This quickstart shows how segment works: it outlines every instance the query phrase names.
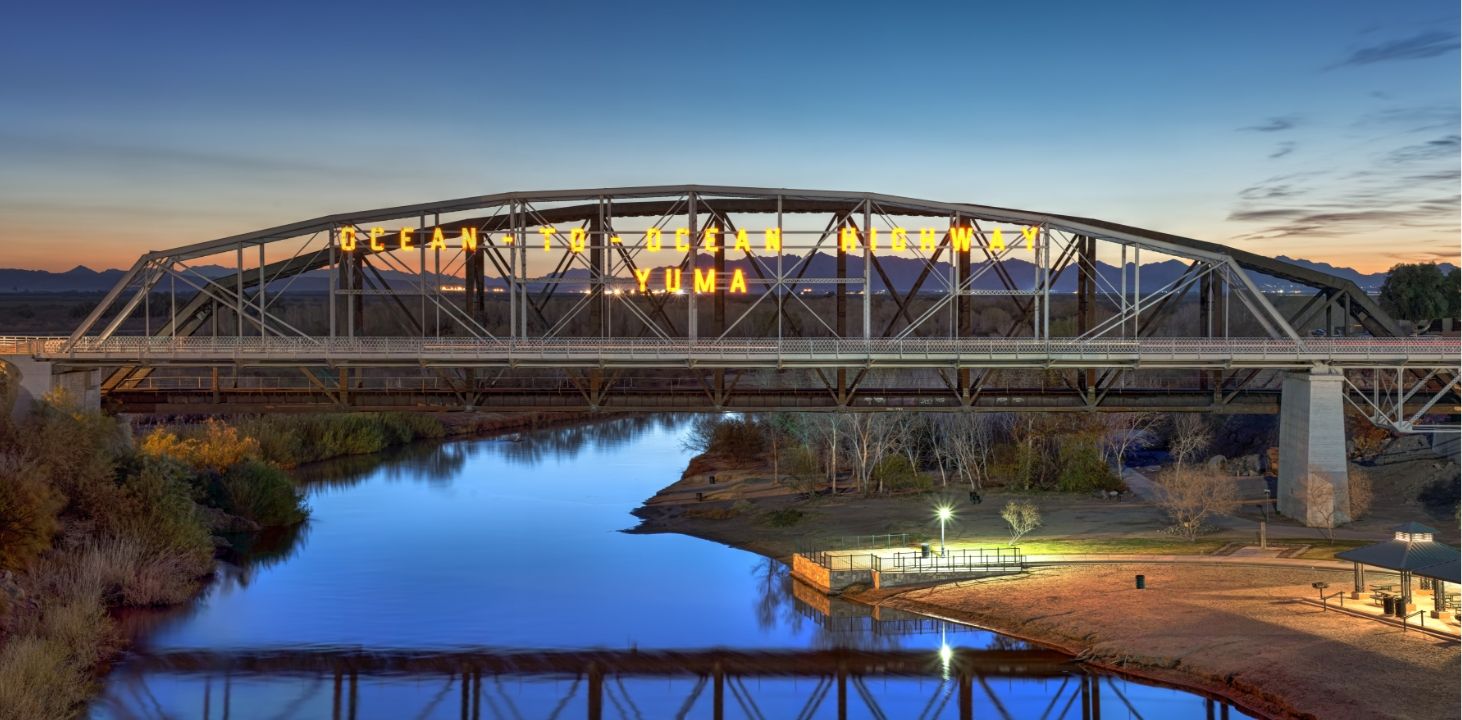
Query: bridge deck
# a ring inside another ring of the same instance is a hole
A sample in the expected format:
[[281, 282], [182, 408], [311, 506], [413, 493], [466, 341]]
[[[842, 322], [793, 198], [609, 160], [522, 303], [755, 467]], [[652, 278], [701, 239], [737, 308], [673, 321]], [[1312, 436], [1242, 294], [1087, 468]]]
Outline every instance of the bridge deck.
[[336, 366], [547, 367], [665, 368], [988, 367], [1076, 368], [1113, 367], [1180, 368], [1302, 368], [1320, 364], [1338, 367], [1455, 366], [1462, 362], [1462, 346], [1456, 338], [1314, 338], [1297, 341], [1260, 338], [1148, 338], [1133, 340], [950, 338], [857, 339], [817, 338], [726, 338], [693, 340], [682, 338], [569, 338], [521, 339], [421, 337], [180, 337], [115, 336], [101, 340], [83, 338], [72, 345], [60, 337], [0, 337], [0, 355], [25, 356], [77, 366], [323, 365]]

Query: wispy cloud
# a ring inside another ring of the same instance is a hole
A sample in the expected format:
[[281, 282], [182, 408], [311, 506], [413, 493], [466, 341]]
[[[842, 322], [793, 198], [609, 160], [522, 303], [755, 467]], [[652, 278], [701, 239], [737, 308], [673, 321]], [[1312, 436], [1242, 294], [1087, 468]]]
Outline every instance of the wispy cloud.
[[1360, 48], [1354, 51], [1345, 59], [1332, 65], [1328, 69], [1350, 66], [1359, 66], [1391, 61], [1429, 58], [1439, 56], [1458, 49], [1458, 33], [1451, 31], [1435, 30]]
[[227, 173], [310, 175], [339, 175], [352, 171], [348, 167], [263, 155], [233, 153], [159, 144], [133, 144], [101, 141], [83, 138], [41, 135], [33, 136], [0, 132], [0, 153], [12, 158], [28, 158], [47, 163], [70, 162], [90, 164], [108, 164], [135, 167], [185, 167]]
[[1275, 159], [1283, 157], [1292, 153], [1297, 148], [1297, 143], [1293, 141], [1286, 141], [1280, 143], [1273, 152], [1269, 155], [1269, 159]]
[[1396, 163], [1411, 163], [1441, 158], [1457, 158], [1462, 144], [1462, 138], [1455, 134], [1440, 137], [1424, 143], [1405, 146], [1388, 153], [1389, 161]]
[[1258, 124], [1237, 128], [1241, 131], [1258, 132], [1276, 132], [1288, 130], [1293, 128], [1300, 123], [1300, 119], [1296, 116], [1278, 116], [1269, 118]]

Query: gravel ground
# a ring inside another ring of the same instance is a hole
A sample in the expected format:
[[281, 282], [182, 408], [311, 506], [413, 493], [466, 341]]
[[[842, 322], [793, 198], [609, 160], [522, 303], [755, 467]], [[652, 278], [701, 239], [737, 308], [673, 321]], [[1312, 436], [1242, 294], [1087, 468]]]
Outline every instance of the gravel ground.
[[[1321, 579], [1339, 587], [1349, 584], [1350, 573], [1304, 570], [1133, 564], [1044, 568], [1025, 575], [910, 590], [881, 598], [880, 604], [957, 619], [1065, 649], [1097, 664], [1226, 696], [1257, 712], [1275, 717], [1328, 718], [1411, 718], [1429, 720], [1460, 717], [1459, 644], [1294, 602], [1315, 592], [1308, 584]], [[1147, 590], [1133, 588], [1136, 573], [1146, 574]]]

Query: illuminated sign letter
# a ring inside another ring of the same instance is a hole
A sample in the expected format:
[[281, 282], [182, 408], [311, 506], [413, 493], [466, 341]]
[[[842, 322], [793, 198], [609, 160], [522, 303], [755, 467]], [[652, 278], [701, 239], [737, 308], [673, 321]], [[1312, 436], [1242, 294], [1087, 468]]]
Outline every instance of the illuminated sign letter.
[[688, 239], [690, 234], [688, 229], [684, 228], [678, 228], [675, 232], [675, 246], [677, 251], [683, 252], [689, 250], [690, 247]]
[[907, 250], [907, 230], [901, 227], [895, 227], [892, 231], [891, 245], [894, 252], [902, 252]]
[[695, 293], [711, 293], [716, 291], [716, 274], [714, 269], [709, 270], [703, 275], [700, 268], [695, 268], [694, 273]]
[[716, 244], [716, 238], [720, 229], [713, 225], [707, 227], [704, 232], [704, 239], [703, 246], [708, 250], [713, 251], [717, 249]]
[[584, 228], [579, 227], [571, 228], [569, 245], [572, 253], [581, 253], [585, 250], [587, 233]]
[[933, 252], [936, 248], [936, 232], [931, 228], [921, 228], [919, 232], [920, 234], [920, 250], [924, 252]]
[[734, 249], [749, 254], [752, 252], [749, 242], [747, 233], [745, 228], [738, 229]]
[[782, 230], [779, 228], [767, 228], [764, 232], [764, 244], [767, 251], [780, 253], [782, 249]]
[[850, 226], [846, 226], [840, 229], [840, 247], [842, 251], [847, 252], [856, 250], [858, 246], [857, 233], [856, 229]]
[[462, 227], [460, 231], [460, 241], [462, 249], [466, 251], [475, 252], [478, 247], [478, 232], [477, 228]]
[[1006, 244], [1001, 229], [997, 227], [993, 229], [992, 236], [990, 240], [989, 245], [992, 250], [1002, 251], [1006, 249]]
[[1033, 250], [1038, 229], [1032, 226], [1027, 226], [1022, 228], [1021, 232], [1026, 244], [1026, 249], [1029, 251]]
[[372, 251], [384, 251], [384, 246], [379, 239], [385, 234], [385, 229], [380, 227], [373, 227], [369, 232], [369, 246]]
[[950, 230], [955, 250], [961, 252], [966, 252], [970, 251], [973, 232], [972, 228], [968, 226], [954, 227]]
[[398, 249], [403, 250], [409, 250], [414, 249], [412, 238], [414, 232], [412, 228], [402, 228], [398, 234]]
[[548, 226], [541, 226], [538, 230], [543, 237], [544, 248], [545, 252], [550, 250], [551, 237], [556, 232], [555, 228]]
[[443, 230], [439, 227], [433, 229], [432, 237], [427, 248], [438, 250], [446, 249], [446, 243]]
[[747, 292], [747, 286], [743, 271], [738, 267], [734, 272], [730, 285], [729, 291], [733, 293], [741, 293], [743, 294]]
[[648, 268], [641, 269], [637, 268], [633, 271], [638, 282], [640, 291], [644, 293], [648, 292], [647, 287], [647, 282], [652, 271]]
[[649, 228], [646, 232], [646, 247], [649, 252], [659, 252], [662, 248], [662, 231], [658, 228]]
[[678, 268], [665, 270], [665, 288], [667, 292], [678, 293], [682, 291], [682, 270]]
[[345, 252], [355, 252], [357, 245], [357, 231], [355, 227], [351, 226], [341, 227], [339, 234], [339, 241], [341, 250]]

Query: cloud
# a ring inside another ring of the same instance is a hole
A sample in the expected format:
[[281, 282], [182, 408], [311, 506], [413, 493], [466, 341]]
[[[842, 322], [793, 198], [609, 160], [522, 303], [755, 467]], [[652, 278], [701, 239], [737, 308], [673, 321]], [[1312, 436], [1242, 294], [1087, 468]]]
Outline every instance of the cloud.
[[1293, 141], [1286, 141], [1279, 144], [1274, 152], [1269, 155], [1269, 159], [1275, 159], [1283, 157], [1292, 153], [1297, 148], [1297, 143]]
[[1462, 144], [1462, 138], [1454, 134], [1440, 137], [1436, 139], [1419, 144], [1405, 146], [1390, 152], [1387, 157], [1391, 163], [1411, 163], [1439, 158], [1457, 158]]
[[1345, 59], [1332, 65], [1328, 69], [1349, 66], [1359, 66], [1391, 61], [1429, 58], [1439, 56], [1458, 49], [1458, 36], [1456, 32], [1435, 30], [1420, 33], [1409, 37], [1393, 40], [1355, 50]]
[[1426, 105], [1424, 106], [1398, 107], [1385, 108], [1365, 115], [1355, 122], [1352, 126], [1360, 129], [1387, 128], [1402, 125], [1411, 126], [1403, 132], [1418, 132], [1441, 129], [1456, 129], [1462, 120], [1462, 112], [1457, 105]]
[[349, 167], [263, 155], [244, 154], [156, 144], [132, 144], [71, 137], [49, 136], [28, 136], [0, 132], [0, 153], [12, 157], [27, 157], [49, 164], [68, 162], [87, 164], [111, 164], [131, 167], [186, 168], [232, 173], [338, 176], [353, 171]]
[[1276, 132], [1288, 130], [1294, 128], [1300, 121], [1298, 117], [1294, 116], [1275, 116], [1267, 119], [1259, 124], [1237, 128], [1241, 131], [1260, 132]]

